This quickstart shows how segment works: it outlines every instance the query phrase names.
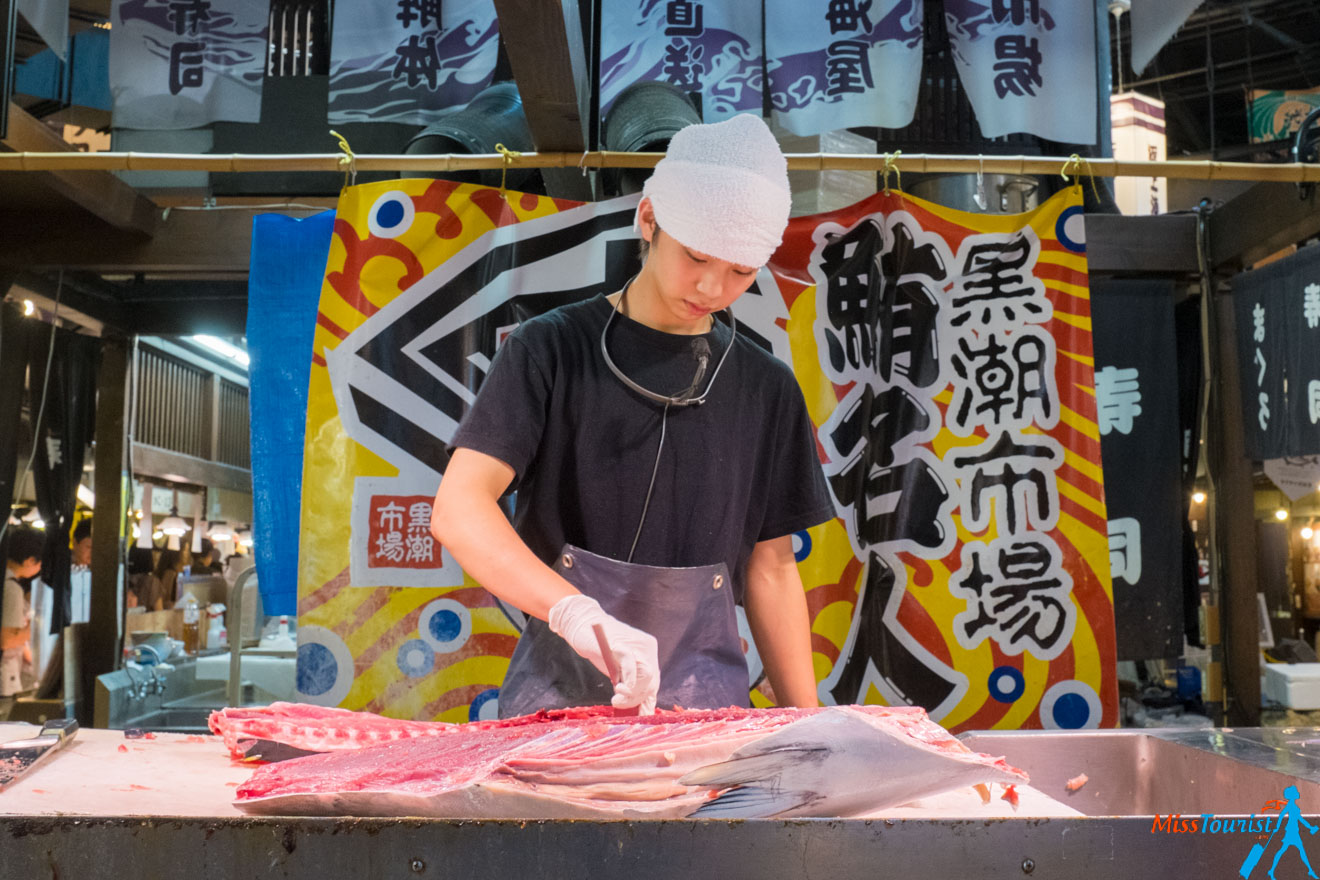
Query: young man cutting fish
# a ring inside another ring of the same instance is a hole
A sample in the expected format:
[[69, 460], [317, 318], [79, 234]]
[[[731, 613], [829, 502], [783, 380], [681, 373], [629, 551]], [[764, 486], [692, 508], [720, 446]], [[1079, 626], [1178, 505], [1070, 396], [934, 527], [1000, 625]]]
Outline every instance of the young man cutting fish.
[[[434, 506], [432, 531], [465, 570], [494, 594], [529, 616], [499, 695], [500, 715], [508, 717], [550, 708], [611, 702], [617, 708], [748, 706], [748, 672], [737, 628], [735, 602], [743, 602], [760, 657], [780, 705], [817, 705], [807, 609], [791, 535], [833, 516], [803, 398], [790, 368], [738, 331], [729, 308], [750, 286], [781, 240], [791, 209], [785, 159], [761, 119], [744, 115], [716, 124], [690, 126], [677, 133], [644, 190], [635, 221], [648, 248], [642, 270], [620, 291], [562, 307], [523, 323], [503, 344], [473, 406], [461, 425]], [[504, 517], [498, 499], [516, 489], [513, 524]]]

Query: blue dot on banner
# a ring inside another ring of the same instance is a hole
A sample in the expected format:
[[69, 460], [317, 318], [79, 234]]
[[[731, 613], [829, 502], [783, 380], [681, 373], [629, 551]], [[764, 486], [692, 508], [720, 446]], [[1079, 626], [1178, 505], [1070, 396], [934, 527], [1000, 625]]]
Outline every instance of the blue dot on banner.
[[794, 551], [795, 561], [799, 563], [806, 559], [811, 552], [812, 548], [812, 541], [810, 536], [806, 529], [793, 534], [796, 546]]
[[428, 629], [431, 636], [438, 642], [450, 642], [458, 638], [462, 630], [463, 622], [457, 613], [448, 609], [441, 609], [430, 617]]
[[404, 218], [404, 207], [398, 200], [389, 200], [380, 204], [377, 211], [376, 220], [379, 225], [386, 228], [392, 228], [398, 225]]
[[1067, 693], [1059, 697], [1054, 704], [1052, 711], [1053, 719], [1061, 729], [1081, 729], [1088, 721], [1090, 717], [1090, 707], [1087, 700], [1081, 695], [1076, 693]]
[[397, 656], [397, 663], [400, 670], [410, 677], [417, 678], [425, 676], [433, 670], [435, 654], [431, 647], [419, 639], [412, 639], [400, 646]]
[[299, 692], [313, 696], [319, 696], [329, 691], [335, 684], [338, 677], [338, 664], [331, 651], [324, 645], [317, 643], [308, 643], [300, 646], [297, 653], [296, 674], [296, 687]]
[[492, 720], [498, 717], [498, 704], [499, 688], [491, 688], [480, 693], [472, 700], [469, 710], [469, 721]]
[[1056, 222], [1055, 231], [1056, 238], [1067, 249], [1076, 253], [1084, 253], [1086, 249], [1085, 232], [1085, 218], [1082, 206], [1073, 206], [1062, 212]]
[[1025, 690], [1025, 682], [1023, 674], [1018, 669], [1008, 666], [1001, 666], [992, 671], [988, 680], [988, 689], [992, 698], [1003, 703], [1011, 703], [1021, 698]]

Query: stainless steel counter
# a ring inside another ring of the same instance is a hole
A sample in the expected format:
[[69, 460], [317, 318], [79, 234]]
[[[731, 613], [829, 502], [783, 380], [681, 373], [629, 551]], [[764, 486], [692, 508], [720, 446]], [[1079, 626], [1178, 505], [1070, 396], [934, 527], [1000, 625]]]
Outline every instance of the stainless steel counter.
[[[963, 737], [974, 748], [1005, 755], [1032, 774], [1034, 786], [1088, 815], [1070, 818], [693, 821], [472, 821], [215, 817], [0, 815], [0, 877], [55, 876], [174, 876], [184, 871], [189, 879], [271, 876], [295, 878], [536, 877], [822, 877], [827, 878], [928, 877], [1135, 878], [1163, 874], [1232, 878], [1261, 835], [1242, 831], [1178, 833], [1162, 830], [1153, 815], [1174, 812], [1197, 819], [1202, 811], [1224, 817], [1257, 815], [1289, 785], [1298, 786], [1303, 813], [1320, 813], [1319, 730], [1260, 730], [983, 733]], [[1294, 852], [1279, 866], [1279, 878], [1304, 875]], [[1071, 797], [1061, 786], [1083, 772], [1090, 780]], [[1273, 855], [1272, 848], [1252, 877], [1263, 877]], [[156, 784], [189, 785], [186, 773]]]

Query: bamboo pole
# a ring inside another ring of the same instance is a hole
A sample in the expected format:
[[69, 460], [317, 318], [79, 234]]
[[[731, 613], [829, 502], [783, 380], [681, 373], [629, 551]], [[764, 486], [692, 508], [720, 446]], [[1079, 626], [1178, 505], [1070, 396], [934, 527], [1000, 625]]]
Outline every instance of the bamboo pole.
[[[499, 154], [442, 154], [438, 155], [386, 154], [348, 156], [341, 153], [311, 154], [182, 154], [125, 152], [30, 152], [0, 153], [0, 172], [27, 171], [147, 171], [269, 172], [400, 171], [440, 173], [486, 169], [511, 168], [652, 168], [664, 154], [594, 151], [585, 153], [531, 152], [506, 156]], [[1105, 158], [1073, 160], [1063, 157], [909, 154], [869, 154], [799, 153], [786, 155], [789, 170], [842, 170], [880, 172], [887, 166], [908, 173], [977, 173], [1035, 175], [1061, 174], [1067, 165], [1069, 176], [1128, 177], [1155, 177], [1208, 180], [1291, 182], [1320, 182], [1320, 164], [1272, 164], [1181, 160], [1128, 161]]]

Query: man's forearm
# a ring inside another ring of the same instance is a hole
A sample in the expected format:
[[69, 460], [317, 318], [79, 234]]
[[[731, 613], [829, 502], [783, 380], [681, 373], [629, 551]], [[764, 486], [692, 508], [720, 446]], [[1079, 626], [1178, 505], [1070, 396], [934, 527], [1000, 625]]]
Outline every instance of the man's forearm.
[[0, 629], [0, 650], [7, 650], [20, 647], [27, 643], [28, 639], [28, 629], [20, 627], [4, 627]]
[[744, 602], [750, 627], [762, 662], [779, 706], [817, 706], [818, 701], [811, 649], [809, 617], [805, 594], [792, 552], [791, 537], [758, 544], [749, 560], [746, 591]]
[[537, 557], [515, 531], [496, 501], [480, 494], [461, 491], [446, 491], [443, 482], [433, 510], [432, 531], [437, 540], [451, 553], [462, 568], [492, 594], [534, 617], [546, 620], [550, 608], [559, 600], [578, 591]]

